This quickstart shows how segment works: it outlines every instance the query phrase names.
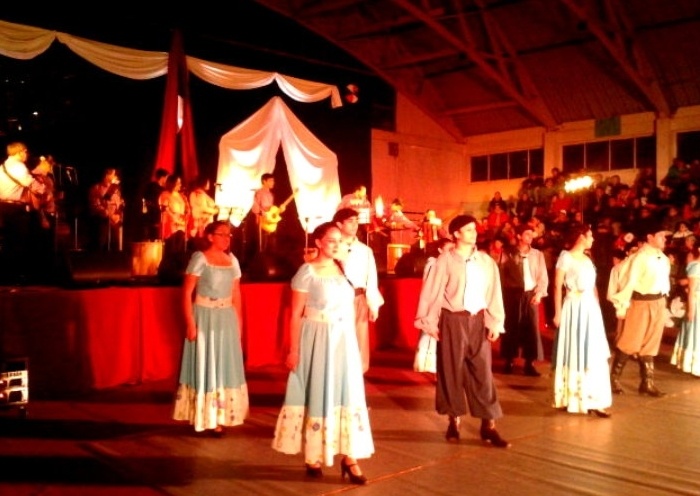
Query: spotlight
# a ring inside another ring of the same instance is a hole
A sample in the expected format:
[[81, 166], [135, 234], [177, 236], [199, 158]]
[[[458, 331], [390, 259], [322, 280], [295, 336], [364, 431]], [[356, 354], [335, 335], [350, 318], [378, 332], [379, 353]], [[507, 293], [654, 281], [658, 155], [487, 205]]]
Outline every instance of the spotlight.
[[346, 89], [344, 96], [345, 99], [348, 103], [353, 104], [357, 103], [359, 100], [359, 87], [353, 83], [346, 85], [345, 89]]

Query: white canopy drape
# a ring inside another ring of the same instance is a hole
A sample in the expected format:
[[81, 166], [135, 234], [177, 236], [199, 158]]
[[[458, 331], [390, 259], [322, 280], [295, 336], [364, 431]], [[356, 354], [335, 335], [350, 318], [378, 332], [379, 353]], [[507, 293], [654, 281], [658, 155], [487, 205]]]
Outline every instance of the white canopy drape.
[[[168, 68], [168, 53], [164, 52], [137, 50], [93, 41], [63, 33], [24, 25], [0, 21], [0, 54], [12, 58], [27, 60], [35, 57], [46, 51], [56, 39], [78, 55], [106, 71], [128, 78], [142, 80], [154, 78], [165, 75]], [[229, 89], [252, 89], [266, 86], [274, 82], [278, 84], [280, 90], [293, 99], [302, 102], [317, 102], [330, 97], [333, 108], [343, 106], [338, 87], [332, 85], [290, 77], [274, 72], [269, 72], [247, 69], [215, 63], [192, 57], [186, 56], [187, 69], [205, 82]]]
[[[220, 139], [217, 181], [216, 203], [231, 213], [232, 221], [241, 220], [252, 207], [254, 191], [262, 186], [260, 180], [263, 173], [272, 173], [275, 168], [275, 159], [280, 145], [283, 151], [292, 189], [297, 192], [295, 200], [300, 223], [307, 232], [311, 232], [320, 223], [331, 220], [341, 197], [338, 176], [338, 157], [306, 128], [279, 97], [274, 97], [257, 112], [227, 133]], [[277, 198], [278, 203], [283, 199]]]

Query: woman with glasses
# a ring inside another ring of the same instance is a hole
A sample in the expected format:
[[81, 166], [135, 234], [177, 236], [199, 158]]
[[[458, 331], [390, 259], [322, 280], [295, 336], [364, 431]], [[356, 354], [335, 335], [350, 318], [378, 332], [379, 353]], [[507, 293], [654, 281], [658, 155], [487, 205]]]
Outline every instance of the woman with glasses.
[[206, 226], [204, 233], [209, 246], [192, 254], [185, 272], [183, 287], [183, 304], [186, 321], [186, 337], [183, 350], [178, 388], [173, 417], [177, 420], [188, 421], [197, 432], [207, 431], [216, 437], [222, 437], [225, 428], [242, 424], [249, 412], [249, 400], [241, 344], [241, 328], [242, 316], [240, 283], [241, 271], [238, 260], [229, 251], [231, 240], [231, 228], [228, 222], [216, 221]]

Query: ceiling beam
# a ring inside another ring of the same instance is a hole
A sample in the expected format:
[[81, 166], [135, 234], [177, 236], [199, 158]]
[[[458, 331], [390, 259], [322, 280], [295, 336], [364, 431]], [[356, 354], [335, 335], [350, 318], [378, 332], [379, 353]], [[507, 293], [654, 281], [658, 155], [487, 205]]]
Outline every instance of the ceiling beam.
[[592, 6], [585, 1], [581, 3], [574, 0], [560, 0], [575, 16], [586, 24], [587, 28], [600, 42], [610, 55], [648, 101], [660, 117], [667, 117], [671, 115], [671, 108], [648, 59], [635, 38], [632, 26], [624, 11], [623, 6], [616, 0], [603, 0], [605, 20], [598, 17], [593, 11]]
[[519, 104], [513, 101], [504, 101], [502, 102], [496, 102], [488, 104], [469, 106], [454, 108], [441, 112], [441, 115], [448, 117], [452, 116], [468, 114], [501, 109], [508, 108], [517, 107]]
[[390, 0], [424, 23], [444, 40], [471, 58], [480, 69], [500, 87], [502, 91], [519, 104], [541, 125], [549, 129], [555, 128], [558, 124], [544, 102], [539, 95], [525, 94], [520, 91], [513, 82], [510, 76], [497, 69], [486, 60], [480, 53], [473, 42], [466, 41], [454, 34], [425, 11], [416, 6], [408, 0]]

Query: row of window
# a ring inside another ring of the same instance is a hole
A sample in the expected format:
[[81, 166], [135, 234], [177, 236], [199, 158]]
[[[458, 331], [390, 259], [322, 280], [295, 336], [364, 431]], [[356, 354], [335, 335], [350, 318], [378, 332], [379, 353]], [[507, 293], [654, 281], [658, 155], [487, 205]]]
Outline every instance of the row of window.
[[[576, 173], [585, 169], [589, 172], [606, 172], [615, 170], [641, 168], [649, 166], [656, 167], [656, 136], [601, 141], [563, 146], [563, 163], [561, 169], [563, 173]], [[544, 150], [540, 148], [471, 157], [471, 182], [477, 182], [525, 178], [532, 174], [544, 176]]]

